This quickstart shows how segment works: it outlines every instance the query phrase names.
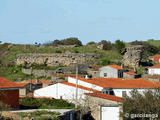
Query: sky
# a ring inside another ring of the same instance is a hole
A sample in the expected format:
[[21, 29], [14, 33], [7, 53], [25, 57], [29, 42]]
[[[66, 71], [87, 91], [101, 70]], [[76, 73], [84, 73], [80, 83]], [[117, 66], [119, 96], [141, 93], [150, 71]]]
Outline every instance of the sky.
[[118, 39], [125, 41], [125, 42], [137, 40], [160, 39], [160, 6], [160, 0], [0, 0], [0, 41], [5, 42], [20, 44], [26, 44], [43, 43], [57, 39], [61, 40], [62, 39], [72, 37], [76, 37], [80, 40], [85, 44], [90, 41], [100, 42], [102, 40], [109, 40], [113, 42]]

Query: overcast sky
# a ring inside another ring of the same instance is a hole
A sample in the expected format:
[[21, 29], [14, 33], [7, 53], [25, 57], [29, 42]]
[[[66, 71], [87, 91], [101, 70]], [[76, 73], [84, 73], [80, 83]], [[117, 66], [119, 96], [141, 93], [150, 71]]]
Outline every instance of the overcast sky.
[[90, 41], [94, 41], [109, 40], [113, 42], [118, 39], [125, 41], [141, 40], [154, 39], [160, 39], [160, 4], [160, 0], [0, 0], [0, 40], [4, 42], [19, 43], [23, 43], [32, 44], [36, 42], [43, 43], [49, 41], [57, 39], [63, 39], [69, 37], [78, 37], [84, 44]]

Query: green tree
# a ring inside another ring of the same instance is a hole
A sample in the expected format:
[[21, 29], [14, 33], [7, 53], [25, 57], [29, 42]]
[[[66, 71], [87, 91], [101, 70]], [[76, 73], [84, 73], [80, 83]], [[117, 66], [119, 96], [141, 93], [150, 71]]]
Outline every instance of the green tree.
[[[126, 118], [123, 120], [150, 120], [150, 118], [142, 117], [137, 117], [134, 115], [143, 114], [154, 114], [155, 116], [160, 115], [160, 89], [156, 88], [158, 89], [156, 89], [152, 91], [150, 90], [146, 91], [142, 94], [141, 94], [136, 90], [131, 91], [131, 96], [126, 96], [123, 100], [123, 116]], [[160, 120], [160, 116], [159, 116], [157, 120]]]
[[62, 45], [73, 45], [82, 46], [82, 43], [78, 38], [72, 37], [65, 39], [61, 41], [62, 43]]
[[122, 51], [125, 47], [125, 43], [124, 42], [120, 40], [116, 40], [114, 46], [121, 54]]
[[103, 49], [106, 50], [111, 50], [112, 48], [112, 43], [110, 41], [102, 40], [103, 41], [99, 42], [99, 44], [103, 44]]

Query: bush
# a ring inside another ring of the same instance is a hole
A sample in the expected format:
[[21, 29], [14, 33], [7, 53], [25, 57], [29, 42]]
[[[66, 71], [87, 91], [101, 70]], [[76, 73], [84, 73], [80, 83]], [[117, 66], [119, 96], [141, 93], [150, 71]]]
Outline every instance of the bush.
[[125, 43], [124, 42], [120, 40], [116, 40], [114, 46], [118, 51], [120, 54], [125, 47]]
[[74, 104], [70, 103], [67, 102], [67, 101], [59, 99], [38, 99], [27, 97], [25, 98], [21, 98], [20, 101], [20, 105], [24, 108], [34, 108], [49, 109], [69, 109], [74, 108]]

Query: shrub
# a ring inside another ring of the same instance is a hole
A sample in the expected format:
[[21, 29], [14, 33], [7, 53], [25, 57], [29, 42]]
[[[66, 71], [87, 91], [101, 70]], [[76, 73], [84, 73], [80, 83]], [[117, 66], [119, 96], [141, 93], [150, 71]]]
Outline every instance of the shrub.
[[20, 101], [20, 105], [24, 108], [35, 108], [48, 109], [52, 109], [50, 108], [55, 109], [62, 109], [66, 108], [64, 109], [70, 108], [74, 108], [74, 104], [70, 103], [67, 102], [67, 101], [59, 99], [38, 99], [27, 97], [23, 98], [21, 98]]

